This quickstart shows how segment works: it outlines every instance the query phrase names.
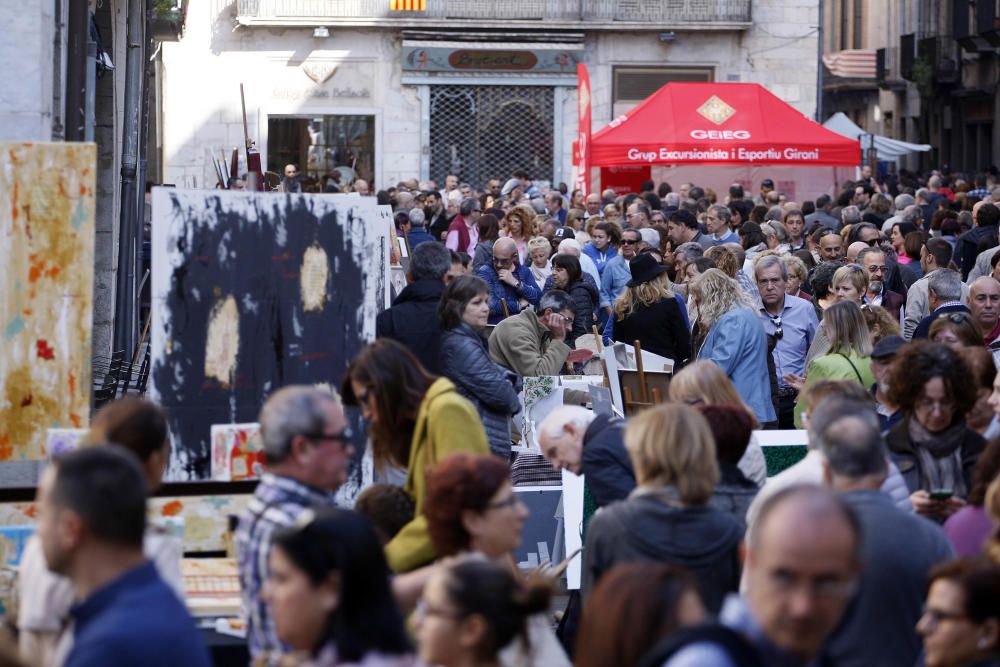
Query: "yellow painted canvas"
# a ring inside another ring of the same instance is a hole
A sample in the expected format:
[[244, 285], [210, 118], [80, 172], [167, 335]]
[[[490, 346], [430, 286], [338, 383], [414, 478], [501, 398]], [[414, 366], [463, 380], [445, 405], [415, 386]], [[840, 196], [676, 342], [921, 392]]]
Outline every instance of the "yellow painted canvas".
[[52, 428], [84, 428], [89, 416], [95, 217], [95, 144], [0, 142], [0, 283], [0, 453], [0, 460], [38, 460], [46, 458], [46, 431]]

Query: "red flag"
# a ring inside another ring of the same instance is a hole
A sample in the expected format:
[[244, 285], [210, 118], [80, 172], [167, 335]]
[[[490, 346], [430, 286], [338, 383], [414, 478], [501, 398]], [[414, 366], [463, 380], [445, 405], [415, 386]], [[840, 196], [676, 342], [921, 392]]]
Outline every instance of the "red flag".
[[575, 187], [583, 192], [584, 198], [590, 193], [590, 177], [591, 161], [590, 157], [591, 131], [591, 88], [588, 70], [585, 64], [579, 62], [577, 66], [578, 86], [578, 130], [576, 172], [576, 182]]

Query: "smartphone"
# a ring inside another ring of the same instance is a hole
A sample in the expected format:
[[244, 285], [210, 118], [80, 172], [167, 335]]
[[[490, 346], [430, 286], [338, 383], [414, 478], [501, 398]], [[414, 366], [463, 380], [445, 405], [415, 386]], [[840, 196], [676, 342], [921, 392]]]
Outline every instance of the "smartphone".
[[942, 488], [930, 490], [929, 495], [930, 500], [948, 500], [954, 495], [954, 491], [952, 489]]

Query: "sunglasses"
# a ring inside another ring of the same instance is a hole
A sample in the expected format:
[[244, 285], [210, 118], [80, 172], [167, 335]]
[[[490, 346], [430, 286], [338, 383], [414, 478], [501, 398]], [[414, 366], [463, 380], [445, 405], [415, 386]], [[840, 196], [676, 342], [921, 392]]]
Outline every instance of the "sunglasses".
[[639, 240], [632, 240], [624, 239], [621, 241], [622, 245], [632, 245], [636, 244], [640, 242]]
[[956, 324], [961, 324], [970, 318], [968, 314], [961, 312], [956, 312], [952, 313], [943, 313], [937, 316], [937, 320], [946, 320]]
[[780, 315], [776, 317], [772, 317], [771, 321], [775, 328], [774, 332], [774, 336], [776, 340], [781, 340], [783, 337], [782, 320]]

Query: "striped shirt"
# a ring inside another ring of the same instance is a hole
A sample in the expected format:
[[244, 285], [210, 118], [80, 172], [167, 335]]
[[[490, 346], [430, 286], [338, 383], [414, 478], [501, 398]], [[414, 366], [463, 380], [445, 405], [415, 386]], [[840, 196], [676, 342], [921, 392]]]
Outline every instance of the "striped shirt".
[[269, 552], [274, 531], [279, 528], [292, 525], [302, 511], [334, 505], [334, 494], [309, 486], [289, 477], [264, 472], [246, 511], [240, 517], [236, 535], [237, 559], [241, 584], [244, 611], [248, 625], [248, 640], [251, 656], [255, 659], [262, 653], [277, 654], [290, 652], [278, 639], [268, 607], [261, 598], [261, 589], [267, 577]]

